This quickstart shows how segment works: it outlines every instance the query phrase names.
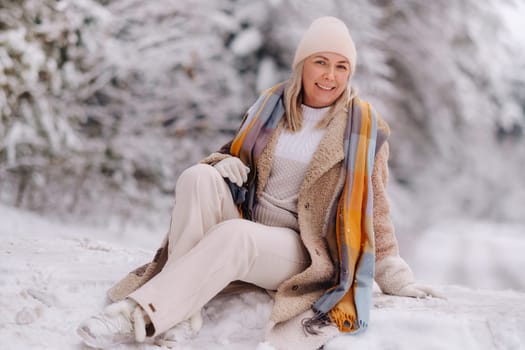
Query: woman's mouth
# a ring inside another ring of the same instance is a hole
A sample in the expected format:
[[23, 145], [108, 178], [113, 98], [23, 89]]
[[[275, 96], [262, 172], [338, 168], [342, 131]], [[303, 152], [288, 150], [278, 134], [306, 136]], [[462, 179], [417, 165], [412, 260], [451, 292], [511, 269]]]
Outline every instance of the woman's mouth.
[[332, 87], [324, 85], [317, 83], [316, 82], [316, 86], [323, 90], [327, 91], [331, 91], [332, 90], [336, 88], [334, 87]]

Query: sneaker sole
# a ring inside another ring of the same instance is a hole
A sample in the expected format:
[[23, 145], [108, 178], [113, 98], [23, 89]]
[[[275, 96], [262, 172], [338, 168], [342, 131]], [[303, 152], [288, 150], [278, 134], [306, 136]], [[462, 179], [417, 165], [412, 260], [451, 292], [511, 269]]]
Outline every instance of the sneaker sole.
[[114, 336], [111, 342], [104, 342], [101, 345], [101, 341], [96, 339], [93, 335], [82, 328], [78, 327], [76, 331], [78, 335], [82, 338], [83, 342], [88, 346], [95, 349], [107, 349], [116, 345], [121, 344], [131, 343], [135, 340], [133, 335], [129, 334], [130, 335], [118, 335]]

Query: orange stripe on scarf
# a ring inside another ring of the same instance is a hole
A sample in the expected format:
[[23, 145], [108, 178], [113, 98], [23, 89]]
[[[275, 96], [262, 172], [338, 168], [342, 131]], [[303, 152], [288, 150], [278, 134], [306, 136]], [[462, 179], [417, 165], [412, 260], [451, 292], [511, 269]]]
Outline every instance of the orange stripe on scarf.
[[[353, 180], [350, 199], [347, 203], [343, 195], [338, 204], [338, 214], [336, 225], [336, 231], [344, 230], [344, 245], [341, 241], [341, 235], [336, 235], [338, 244], [339, 258], [342, 259], [342, 254], [341, 250], [344, 246], [349, 247], [350, 252], [349, 257], [350, 258], [349, 267], [357, 268], [357, 264], [361, 253], [368, 240], [366, 230], [366, 208], [368, 191], [367, 178], [372, 175], [367, 173], [367, 167], [368, 141], [371, 130], [371, 120], [369, 117], [369, 109], [368, 104], [360, 101], [363, 115], [361, 121], [360, 136], [358, 142], [356, 156], [355, 167], [352, 178]], [[352, 286], [339, 302], [330, 311], [330, 318], [338, 327], [341, 332], [350, 332], [360, 327], [357, 320], [358, 318], [355, 303], [355, 291], [357, 284], [357, 280], [354, 280]], [[347, 176], [343, 193], [348, 193], [349, 181]]]

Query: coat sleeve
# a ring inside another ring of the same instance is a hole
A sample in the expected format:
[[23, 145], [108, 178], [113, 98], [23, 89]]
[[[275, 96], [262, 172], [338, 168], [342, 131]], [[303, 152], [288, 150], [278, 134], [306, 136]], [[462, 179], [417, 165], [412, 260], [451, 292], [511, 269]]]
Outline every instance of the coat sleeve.
[[375, 272], [375, 279], [382, 291], [388, 294], [397, 294], [402, 287], [414, 282], [414, 276], [409, 266], [399, 255], [398, 243], [395, 234], [395, 229], [390, 214], [390, 206], [386, 190], [389, 174], [388, 166], [389, 150], [389, 143], [385, 142], [376, 155], [375, 160], [372, 178], [374, 197], [374, 212], [373, 217], [375, 236], [376, 257]]
[[390, 206], [386, 191], [386, 187], [388, 182], [389, 172], [388, 167], [389, 145], [386, 141], [381, 147], [375, 157], [372, 179], [373, 191], [374, 197], [373, 218], [375, 237], [375, 247], [376, 261], [380, 261], [387, 256], [398, 255], [398, 244], [395, 235], [395, 230], [390, 215]]

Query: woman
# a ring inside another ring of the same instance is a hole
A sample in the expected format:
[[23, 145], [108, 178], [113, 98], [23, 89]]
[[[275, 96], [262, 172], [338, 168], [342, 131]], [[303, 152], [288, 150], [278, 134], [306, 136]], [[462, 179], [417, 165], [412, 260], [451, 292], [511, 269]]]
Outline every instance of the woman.
[[388, 126], [367, 103], [356, 96], [349, 83], [356, 64], [355, 46], [345, 23], [333, 17], [321, 17], [314, 21], [305, 33], [296, 51], [291, 79], [264, 92], [248, 111], [234, 140], [182, 174], [177, 181], [175, 202], [170, 230], [152, 262], [134, 271], [110, 290], [109, 295], [114, 302], [101, 314], [91, 318], [79, 326], [78, 333], [89, 346], [104, 348], [134, 339], [139, 342], [153, 336], [160, 345], [171, 345], [196, 334], [202, 323], [199, 310], [213, 297], [233, 281], [243, 281], [276, 293], [265, 342], [278, 349], [316, 349], [341, 332], [355, 332], [367, 327], [374, 278], [384, 293], [422, 298], [433, 293], [430, 289], [416, 285], [411, 270], [399, 256], [385, 189], [388, 176]]

